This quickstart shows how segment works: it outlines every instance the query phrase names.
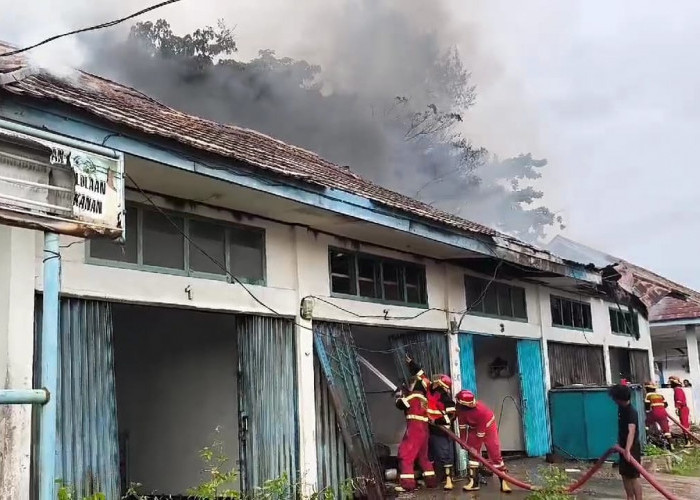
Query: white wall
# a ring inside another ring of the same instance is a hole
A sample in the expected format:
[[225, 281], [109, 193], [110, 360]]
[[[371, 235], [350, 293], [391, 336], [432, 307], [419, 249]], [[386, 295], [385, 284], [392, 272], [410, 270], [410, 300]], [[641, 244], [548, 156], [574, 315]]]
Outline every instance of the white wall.
[[[31, 389], [33, 380], [34, 282], [34, 267], [35, 241], [33, 232], [25, 229], [16, 229], [0, 225], [0, 389]], [[28, 405], [0, 405], [0, 499], [27, 500], [29, 496], [30, 467], [31, 423], [32, 406]]]
[[[675, 412], [674, 397], [674, 390], [671, 388], [660, 388], [656, 391], [664, 396], [668, 404], [667, 413], [674, 418], [679, 419]], [[687, 404], [690, 410], [690, 419], [691, 423], [696, 423], [700, 422], [695, 411], [695, 404], [693, 394], [690, 388], [684, 388]]]
[[[520, 382], [517, 362], [516, 341], [512, 339], [504, 339], [495, 337], [477, 336], [474, 341], [478, 398], [490, 407], [494, 412], [498, 424], [500, 419], [499, 434], [501, 442], [501, 446], [504, 451], [522, 451], [524, 448], [522, 421], [516, 405], [521, 405]], [[508, 362], [512, 374], [510, 378], [500, 378], [494, 379], [489, 376], [489, 365], [497, 356]], [[515, 404], [510, 398], [515, 400]]]
[[129, 432], [128, 454], [129, 480], [143, 484], [143, 491], [170, 494], [182, 494], [207, 478], [201, 474], [203, 466], [198, 451], [220, 439], [224, 444], [224, 452], [230, 459], [229, 468], [238, 468], [237, 365], [235, 318], [231, 315], [172, 309], [116, 305], [113, 309], [116, 373], [117, 401], [120, 432]]

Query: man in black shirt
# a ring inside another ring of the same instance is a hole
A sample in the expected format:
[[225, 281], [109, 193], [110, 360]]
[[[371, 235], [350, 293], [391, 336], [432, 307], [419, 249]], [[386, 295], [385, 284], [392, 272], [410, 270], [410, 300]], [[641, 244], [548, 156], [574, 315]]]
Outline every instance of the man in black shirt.
[[639, 439], [637, 410], [631, 405], [631, 390], [628, 386], [619, 384], [609, 388], [609, 394], [618, 406], [618, 444], [624, 451], [620, 457], [619, 470], [628, 500], [642, 500], [642, 491], [639, 471], [629, 462], [633, 457], [638, 463], [641, 459], [641, 448]]

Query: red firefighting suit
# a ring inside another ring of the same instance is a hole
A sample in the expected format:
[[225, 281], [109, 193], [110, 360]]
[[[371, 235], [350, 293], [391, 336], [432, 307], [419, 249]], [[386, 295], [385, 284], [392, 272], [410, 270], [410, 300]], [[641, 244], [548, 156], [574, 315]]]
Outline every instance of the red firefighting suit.
[[[410, 372], [419, 379], [422, 386], [426, 392], [428, 404], [427, 411], [431, 422], [449, 429], [456, 416], [455, 404], [449, 392], [451, 388], [451, 379], [445, 375], [438, 375], [433, 383], [425, 373], [412, 359], [408, 364]], [[429, 430], [429, 457], [433, 462], [435, 468], [440, 475], [439, 480], [443, 481], [451, 477], [454, 460], [454, 446], [447, 434], [431, 426]]]
[[686, 396], [683, 388], [679, 385], [671, 384], [674, 385], [674, 397], [675, 407], [681, 423], [686, 429], [690, 429], [690, 411], [687, 405]]
[[503, 469], [505, 465], [502, 459], [500, 441], [493, 411], [481, 401], [476, 401], [475, 406], [471, 408], [461, 404], [458, 399], [457, 412], [457, 417], [459, 424], [460, 437], [467, 440], [467, 444], [479, 452], [484, 444], [487, 451], [489, 460], [494, 467]]
[[403, 490], [410, 491], [416, 488], [414, 465], [417, 460], [422, 470], [427, 487], [436, 487], [436, 479], [432, 464], [428, 457], [428, 433], [429, 419], [427, 409], [427, 399], [422, 390], [413, 390], [407, 395], [396, 400], [396, 406], [404, 411], [406, 418], [406, 430], [398, 449], [398, 454], [400, 474], [400, 485]]
[[656, 392], [652, 389], [648, 389], [649, 391], [646, 396], [645, 400], [646, 418], [646, 425], [650, 427], [658, 424], [658, 425], [663, 433], [667, 438], [671, 437], [668, 415], [666, 411], [668, 404], [665, 400], [664, 396]]

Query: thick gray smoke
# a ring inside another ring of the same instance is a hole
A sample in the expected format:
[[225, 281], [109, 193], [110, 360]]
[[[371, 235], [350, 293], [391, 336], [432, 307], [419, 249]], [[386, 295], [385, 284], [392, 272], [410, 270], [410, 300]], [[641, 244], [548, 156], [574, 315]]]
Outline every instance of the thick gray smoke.
[[[555, 218], [545, 209], [533, 209], [527, 206], [541, 194], [522, 184], [537, 178], [543, 164], [528, 157], [502, 162], [461, 135], [461, 126], [477, 96], [462, 60], [469, 60], [471, 47], [456, 47], [456, 27], [451, 24], [448, 0], [425, 2], [417, 0], [345, 0], [325, 9], [312, 9], [299, 30], [309, 41], [308, 62], [267, 51], [250, 61], [239, 61], [236, 54], [219, 56], [237, 60], [194, 69], [191, 58], [165, 53], [156, 46], [129, 38], [124, 30], [89, 37], [83, 68], [134, 87], [171, 106], [210, 119], [252, 128], [314, 151], [382, 185], [467, 217], [533, 240]], [[229, 26], [236, 26], [237, 19], [222, 19]], [[244, 50], [245, 38], [236, 41]]]

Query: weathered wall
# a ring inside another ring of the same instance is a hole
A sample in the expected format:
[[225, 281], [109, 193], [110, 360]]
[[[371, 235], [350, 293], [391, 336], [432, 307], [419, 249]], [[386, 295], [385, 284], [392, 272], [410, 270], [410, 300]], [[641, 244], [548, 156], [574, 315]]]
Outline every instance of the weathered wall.
[[[4, 389], [32, 389], [33, 337], [34, 269], [35, 239], [32, 231], [12, 228], [0, 225], [0, 387]], [[2, 405], [0, 409], [0, 499], [25, 500], [29, 498], [31, 430], [31, 417], [32, 407], [28, 405]]]
[[172, 309], [117, 305], [113, 309], [118, 419], [120, 431], [129, 433], [128, 460], [130, 480], [143, 484], [143, 491], [170, 494], [183, 494], [206, 478], [202, 475], [203, 463], [198, 455], [200, 450], [218, 440], [223, 441], [225, 454], [230, 458], [229, 467], [234, 468], [238, 462], [237, 361], [235, 318], [231, 315]]

